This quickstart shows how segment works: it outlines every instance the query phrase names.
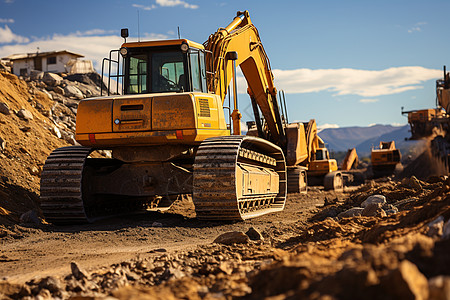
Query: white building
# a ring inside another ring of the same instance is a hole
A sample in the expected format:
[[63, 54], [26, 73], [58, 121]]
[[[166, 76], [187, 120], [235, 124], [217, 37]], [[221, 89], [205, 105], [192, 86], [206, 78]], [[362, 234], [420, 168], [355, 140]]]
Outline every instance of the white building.
[[2, 59], [9, 60], [12, 64], [12, 73], [18, 76], [30, 75], [31, 71], [33, 70], [56, 73], [84, 73], [95, 72], [91, 61], [87, 60], [78, 60], [85, 56], [65, 50], [64, 50], [63, 51], [41, 52], [22, 54], [14, 54]]

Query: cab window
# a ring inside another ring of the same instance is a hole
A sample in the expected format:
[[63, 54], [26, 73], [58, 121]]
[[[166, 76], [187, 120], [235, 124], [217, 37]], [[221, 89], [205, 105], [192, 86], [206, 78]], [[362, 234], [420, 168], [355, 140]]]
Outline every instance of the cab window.
[[205, 57], [204, 52], [201, 51], [199, 52], [200, 56], [199, 55], [200, 62], [200, 66], [202, 90], [205, 94], [207, 91], [207, 85], [206, 72], [205, 61]]
[[143, 54], [139, 55], [134, 55], [130, 57], [129, 64], [129, 81], [127, 93], [130, 94], [147, 93], [147, 55]]
[[191, 73], [192, 85], [193, 91], [202, 91], [201, 86], [201, 77], [199, 59], [199, 55], [197, 51], [192, 51], [190, 54], [190, 65]]
[[152, 92], [157, 92], [180, 91], [185, 86], [184, 65], [183, 60], [183, 56], [181, 52], [159, 52], [152, 54]]
[[316, 160], [324, 160], [323, 154], [322, 150], [320, 150], [316, 152]]

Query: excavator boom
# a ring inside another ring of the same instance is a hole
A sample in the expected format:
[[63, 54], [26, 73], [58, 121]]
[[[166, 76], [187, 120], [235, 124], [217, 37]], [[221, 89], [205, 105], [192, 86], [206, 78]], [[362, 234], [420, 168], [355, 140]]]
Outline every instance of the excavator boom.
[[[274, 85], [273, 76], [268, 58], [260, 39], [258, 31], [251, 21], [248, 11], [239, 12], [231, 23], [225, 28], [220, 29], [215, 33], [211, 35], [205, 43], [205, 49], [207, 50], [206, 63], [210, 75], [208, 78], [208, 88], [220, 97], [224, 101], [228, 87], [233, 76], [233, 65], [230, 60], [230, 54], [234, 52], [238, 54], [235, 58], [235, 62], [241, 69], [247, 81], [249, 95], [255, 110], [257, 106], [260, 110], [266, 122], [268, 129], [267, 136], [260, 136], [268, 139], [274, 143], [279, 145], [285, 148], [286, 142], [285, 131], [282, 123], [280, 111], [277, 100], [277, 91]], [[259, 118], [255, 119], [259, 132], [263, 131]]]

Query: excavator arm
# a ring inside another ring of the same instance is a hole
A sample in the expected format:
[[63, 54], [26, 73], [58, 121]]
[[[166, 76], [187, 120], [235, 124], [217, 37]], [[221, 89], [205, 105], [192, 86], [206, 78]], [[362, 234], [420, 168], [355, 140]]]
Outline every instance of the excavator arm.
[[[230, 54], [236, 52], [233, 58], [240, 67], [246, 79], [248, 86], [248, 93], [251, 99], [255, 114], [259, 135], [263, 132], [263, 137], [284, 148], [286, 144], [286, 137], [277, 100], [277, 91], [274, 85], [273, 76], [268, 58], [262, 45], [257, 29], [251, 22], [248, 11], [238, 12], [238, 14], [226, 28], [219, 28], [216, 33], [212, 34], [204, 44], [207, 53], [206, 58], [206, 63], [209, 76], [208, 79], [208, 89], [221, 97], [224, 102], [228, 87], [233, 76], [233, 65]], [[267, 129], [262, 126], [259, 119], [258, 106], [265, 120]]]

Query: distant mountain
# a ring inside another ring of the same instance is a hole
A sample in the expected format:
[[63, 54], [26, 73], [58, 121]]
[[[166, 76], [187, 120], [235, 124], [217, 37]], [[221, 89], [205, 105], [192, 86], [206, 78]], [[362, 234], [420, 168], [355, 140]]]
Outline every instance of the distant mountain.
[[[401, 127], [397, 127], [390, 125], [380, 125], [378, 124], [370, 127], [354, 127], [332, 128], [328, 128], [320, 131], [319, 135], [325, 142], [330, 151], [338, 152], [341, 151], [346, 151], [351, 148], [357, 147], [357, 151], [370, 152], [372, 144], [377, 146], [381, 138], [387, 138], [389, 133], [395, 133], [390, 140], [395, 140], [395, 141], [409, 137], [408, 128], [409, 130], [409, 124]], [[407, 134], [403, 137], [405, 130]], [[368, 146], [364, 144], [367, 140]]]
[[384, 134], [380, 136], [374, 137], [366, 140], [356, 146], [357, 152], [362, 154], [370, 154], [372, 146], [378, 147], [380, 141], [395, 141], [395, 145], [397, 149], [407, 148], [415, 142], [411, 141], [404, 140], [408, 138], [412, 135], [409, 131], [409, 124], [401, 127], [394, 127], [397, 129], [390, 132]]

